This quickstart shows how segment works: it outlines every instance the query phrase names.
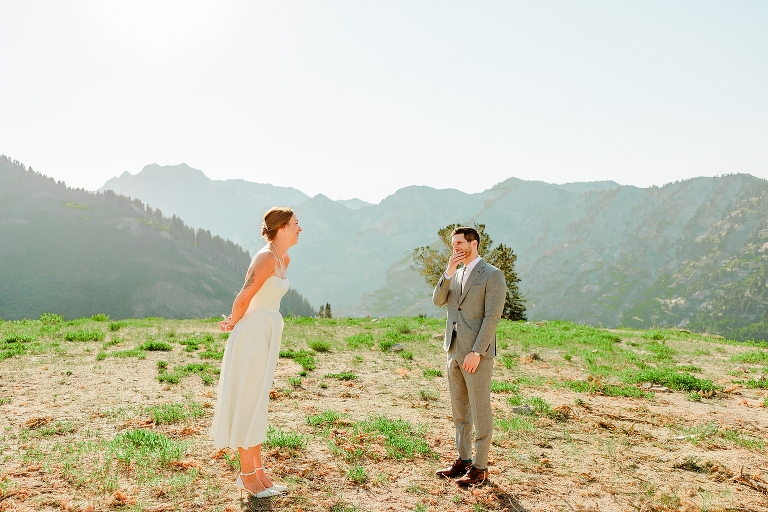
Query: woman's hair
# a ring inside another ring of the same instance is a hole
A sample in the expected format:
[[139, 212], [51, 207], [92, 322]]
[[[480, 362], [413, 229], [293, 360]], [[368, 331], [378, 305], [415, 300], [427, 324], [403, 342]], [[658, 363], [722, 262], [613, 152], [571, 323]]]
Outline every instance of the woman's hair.
[[272, 241], [276, 236], [279, 229], [287, 225], [294, 214], [294, 211], [289, 207], [271, 207], [264, 215], [264, 219], [261, 226], [261, 236], [268, 241]]

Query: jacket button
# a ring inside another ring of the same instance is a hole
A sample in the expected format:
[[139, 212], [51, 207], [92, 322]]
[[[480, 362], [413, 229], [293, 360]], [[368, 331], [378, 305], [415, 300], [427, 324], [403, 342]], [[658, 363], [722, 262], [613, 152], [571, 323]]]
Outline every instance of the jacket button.
[[458, 308], [458, 311], [462, 311], [462, 309], [460, 308]]

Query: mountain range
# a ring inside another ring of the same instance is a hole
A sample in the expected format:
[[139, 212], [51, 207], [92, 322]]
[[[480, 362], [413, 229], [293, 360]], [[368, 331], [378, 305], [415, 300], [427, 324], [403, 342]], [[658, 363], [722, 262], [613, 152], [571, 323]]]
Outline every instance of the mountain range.
[[330, 302], [338, 316], [442, 314], [431, 303], [431, 290], [412, 266], [413, 248], [438, 243], [437, 230], [451, 223], [482, 223], [493, 240], [511, 246], [518, 256], [516, 268], [531, 320], [562, 319], [607, 326], [675, 326], [715, 332], [734, 337], [768, 339], [766, 309], [768, 182], [745, 174], [692, 179], [644, 189], [610, 182], [575, 183], [559, 185], [510, 178], [483, 192], [471, 194], [451, 189], [439, 190], [422, 186], [405, 187], [377, 204], [335, 201], [321, 195], [310, 198], [295, 189], [258, 184], [239, 180], [215, 181], [185, 165], [165, 167], [150, 165], [136, 175], [125, 174], [108, 182], [103, 189], [135, 197], [254, 251], [263, 246], [258, 229], [263, 212], [275, 203], [294, 207], [304, 230], [299, 244], [292, 249], [291, 281], [314, 305]]
[[[68, 187], [63, 183], [35, 172], [17, 161], [0, 156], [0, 319], [35, 318], [45, 312], [59, 313], [69, 318], [105, 313], [114, 318], [157, 316], [173, 318], [210, 317], [229, 312], [235, 295], [242, 285], [251, 257], [241, 247], [206, 230], [191, 228], [176, 216], [166, 217], [160, 210], [110, 191], [95, 193]], [[314, 310], [298, 292], [294, 291], [283, 300], [284, 314], [315, 314]]]

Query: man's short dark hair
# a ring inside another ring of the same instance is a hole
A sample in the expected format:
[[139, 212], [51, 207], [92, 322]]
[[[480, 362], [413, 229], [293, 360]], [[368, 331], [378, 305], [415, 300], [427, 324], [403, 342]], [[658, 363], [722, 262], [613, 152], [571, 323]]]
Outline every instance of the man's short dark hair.
[[459, 234], [463, 235], [465, 240], [469, 242], [473, 241], [477, 241], [479, 247], [480, 236], [477, 230], [471, 227], [457, 227], [452, 231], [452, 236]]

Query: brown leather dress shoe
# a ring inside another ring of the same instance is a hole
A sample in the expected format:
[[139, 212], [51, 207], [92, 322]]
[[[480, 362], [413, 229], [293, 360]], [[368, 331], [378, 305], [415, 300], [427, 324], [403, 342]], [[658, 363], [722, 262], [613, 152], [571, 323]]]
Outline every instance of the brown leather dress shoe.
[[487, 480], [488, 476], [488, 469], [478, 469], [473, 466], [469, 470], [464, 476], [456, 480], [456, 484], [461, 486], [465, 486], [477, 484], [480, 484]]
[[436, 471], [437, 475], [449, 478], [453, 478], [465, 475], [471, 466], [471, 462], [466, 464], [460, 457], [449, 467], [440, 469]]

